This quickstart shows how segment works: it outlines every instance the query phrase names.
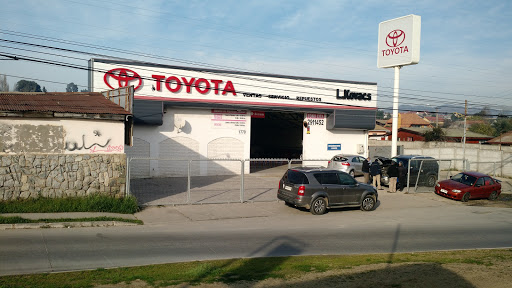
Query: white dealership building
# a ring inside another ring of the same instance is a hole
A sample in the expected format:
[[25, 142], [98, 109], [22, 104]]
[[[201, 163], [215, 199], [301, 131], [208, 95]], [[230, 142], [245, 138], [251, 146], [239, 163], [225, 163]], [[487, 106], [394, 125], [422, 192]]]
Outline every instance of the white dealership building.
[[[182, 161], [153, 161], [149, 159], [198, 160], [192, 172], [198, 175], [208, 175], [219, 169], [211, 169], [213, 165], [219, 165], [231, 171], [240, 171], [240, 162], [219, 161], [213, 164], [209, 159], [299, 158], [308, 159], [328, 159], [338, 153], [367, 155], [368, 131], [374, 128], [377, 100], [377, 83], [372, 83], [222, 70], [206, 69], [101, 59], [90, 59], [89, 91], [102, 91], [127, 86], [134, 86], [133, 117], [133, 146], [125, 149], [128, 156], [148, 159], [134, 162], [136, 174], [140, 176], [171, 176], [186, 173], [187, 165]], [[327, 165], [323, 162], [316, 165]]]

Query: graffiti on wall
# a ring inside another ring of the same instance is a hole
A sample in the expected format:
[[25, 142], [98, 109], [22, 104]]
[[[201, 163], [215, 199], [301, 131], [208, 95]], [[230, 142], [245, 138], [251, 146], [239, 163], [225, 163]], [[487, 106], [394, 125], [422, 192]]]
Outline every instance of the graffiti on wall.
[[[66, 151], [74, 151], [89, 150], [90, 153], [105, 152], [122, 152], [124, 147], [123, 144], [119, 145], [109, 145], [112, 139], [110, 138], [103, 141], [92, 140], [86, 140], [86, 134], [82, 134], [81, 142], [73, 141], [66, 141], [65, 146]], [[92, 133], [94, 137], [101, 138], [102, 134], [100, 130], [93, 130]]]

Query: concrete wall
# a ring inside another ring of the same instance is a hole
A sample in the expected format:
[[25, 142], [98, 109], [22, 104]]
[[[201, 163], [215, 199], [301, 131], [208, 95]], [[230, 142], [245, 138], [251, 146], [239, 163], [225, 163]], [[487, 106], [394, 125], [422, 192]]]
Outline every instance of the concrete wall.
[[[505, 146], [501, 147], [494, 145], [470, 144], [466, 144], [463, 150], [463, 143], [441, 142], [420, 142], [398, 141], [397, 145], [404, 146], [404, 154], [416, 154], [430, 156], [442, 160], [452, 160], [449, 167], [453, 169], [463, 170], [463, 157], [467, 159], [467, 170], [477, 171], [490, 174], [494, 174], [497, 176], [512, 177], [512, 147]], [[369, 140], [369, 146], [388, 146], [391, 150], [391, 141], [381, 141]], [[441, 169], [447, 169], [449, 162], [441, 162]]]
[[43, 197], [54, 198], [84, 196], [97, 193], [119, 197], [125, 196], [126, 174], [126, 154], [90, 154], [86, 155], [80, 154], [20, 154], [18, 155], [2, 155], [0, 166], [0, 200], [12, 200]]
[[31, 118], [7, 117], [0, 119], [0, 153], [14, 154], [25, 153], [52, 153], [75, 154], [91, 154], [124, 153], [124, 123], [120, 121], [84, 119], [44, 118]]

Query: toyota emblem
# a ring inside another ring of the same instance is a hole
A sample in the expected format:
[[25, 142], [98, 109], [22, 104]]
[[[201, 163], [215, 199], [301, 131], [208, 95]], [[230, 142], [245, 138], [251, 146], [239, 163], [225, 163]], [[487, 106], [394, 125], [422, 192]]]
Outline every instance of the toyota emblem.
[[[132, 81], [138, 81], [137, 85], [134, 85], [134, 90], [136, 90], [142, 85], [142, 80], [140, 76], [134, 71], [129, 69], [123, 68], [115, 68], [105, 73], [104, 77], [104, 81], [106, 85], [112, 89], [115, 89], [129, 86]], [[110, 85], [111, 80], [114, 84], [117, 80], [117, 85]]]
[[398, 47], [403, 43], [405, 39], [405, 35], [404, 31], [400, 30], [401, 29], [397, 29], [392, 31], [387, 35], [386, 40], [386, 44], [390, 47]]

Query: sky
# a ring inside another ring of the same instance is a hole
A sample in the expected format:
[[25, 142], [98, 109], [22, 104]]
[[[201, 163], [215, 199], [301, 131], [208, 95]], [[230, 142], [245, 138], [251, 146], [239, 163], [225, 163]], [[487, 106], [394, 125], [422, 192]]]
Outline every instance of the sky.
[[[392, 105], [394, 78], [394, 69], [377, 68], [378, 27], [380, 22], [412, 14], [421, 16], [421, 38], [420, 61], [415, 65], [404, 66], [400, 71], [400, 105], [420, 105], [429, 110], [446, 105], [463, 109], [466, 99], [470, 109], [490, 109], [502, 114], [512, 110], [512, 1], [451, 1], [346, 1], [340, 0], [290, 1], [268, 0], [246, 1], [225, 0], [207, 1], [130, 1], [76, 0], [14, 1], [0, 0], [2, 15], [0, 19], [0, 54], [36, 57], [41, 61], [59, 61], [65, 65], [86, 68], [89, 58], [119, 57], [162, 64], [222, 69], [367, 82], [376, 82], [378, 86], [378, 109], [390, 109]], [[0, 57], [0, 74], [6, 75], [12, 90], [16, 82], [22, 79], [35, 81], [49, 91], [65, 91], [67, 83], [74, 82], [81, 89], [87, 89], [87, 74], [86, 70]], [[55, 47], [59, 50], [30, 45], [26, 43]]]

